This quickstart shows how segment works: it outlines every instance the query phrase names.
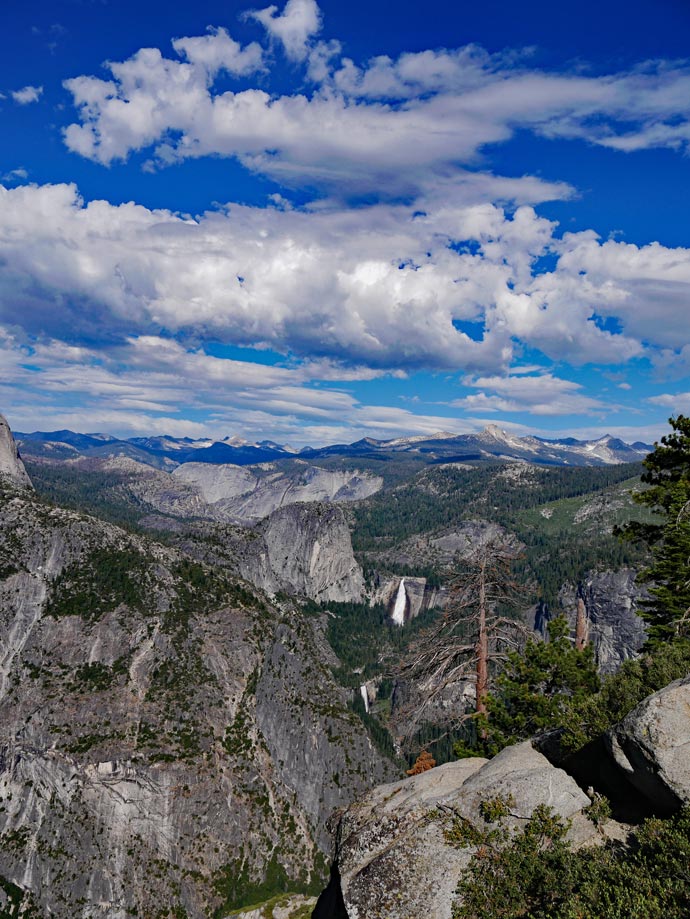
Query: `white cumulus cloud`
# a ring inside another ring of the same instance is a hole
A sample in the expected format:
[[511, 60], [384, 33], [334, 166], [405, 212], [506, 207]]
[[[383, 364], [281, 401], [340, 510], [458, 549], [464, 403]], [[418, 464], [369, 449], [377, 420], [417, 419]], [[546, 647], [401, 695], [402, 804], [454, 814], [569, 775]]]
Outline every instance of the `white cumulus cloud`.
[[288, 0], [282, 13], [278, 13], [278, 7], [273, 5], [260, 10], [251, 11], [247, 15], [261, 23], [271, 37], [282, 44], [288, 57], [295, 61], [303, 61], [307, 56], [310, 39], [321, 30], [321, 12], [315, 0]]
[[15, 102], [21, 105], [27, 105], [38, 101], [43, 93], [43, 86], [36, 86], [28, 85], [20, 89], [10, 93]]
[[234, 75], [245, 75], [263, 69], [263, 50], [259, 44], [254, 42], [242, 48], [240, 44], [232, 38], [224, 28], [211, 29], [206, 36], [180, 38], [173, 41], [173, 48], [180, 55], [185, 57], [189, 63], [206, 71], [209, 81], [213, 80], [222, 69]]
[[204, 36], [178, 39], [172, 44], [182, 60], [166, 58], [158, 49], [141, 49], [126, 61], [109, 63], [112, 80], [82, 74], [65, 82], [80, 116], [65, 132], [65, 142], [72, 151], [106, 164], [147, 148], [159, 165], [187, 158], [214, 155], [236, 157], [248, 167], [289, 185], [307, 185], [340, 192], [353, 189], [386, 194], [414, 193], [461, 173], [464, 167], [475, 165], [486, 146], [509, 140], [520, 128], [550, 138], [573, 138], [623, 150], [662, 146], [686, 150], [690, 141], [690, 64], [660, 62], [600, 76], [538, 70], [521, 52], [491, 54], [477, 45], [376, 57], [360, 65], [343, 55], [339, 41], [313, 41], [321, 27], [321, 13], [314, 0], [289, 0], [281, 13], [275, 5], [248, 14], [265, 26], [270, 39], [280, 41], [293, 61], [303, 63], [310, 83], [298, 92], [271, 93], [263, 74], [260, 82], [236, 91], [215, 89], [214, 78], [221, 68], [246, 77], [266, 67], [265, 56], [257, 43], [242, 48], [222, 27]]
[[[639, 248], [615, 241], [600, 242], [594, 234], [569, 234], [558, 240], [555, 225], [523, 205], [510, 214], [495, 205], [419, 199], [412, 205], [379, 205], [351, 210], [335, 206], [313, 210], [231, 205], [193, 219], [131, 203], [116, 206], [104, 201], [84, 202], [73, 185], [0, 187], [0, 321], [21, 326], [29, 334], [112, 342], [162, 329], [196, 340], [216, 339], [248, 346], [270, 347], [283, 354], [373, 370], [449, 369], [492, 376], [505, 370], [523, 345], [570, 364], [616, 364], [644, 355], [668, 366], [675, 348], [687, 341], [687, 304], [690, 293], [690, 250], [653, 245]], [[553, 271], [539, 271], [539, 259], [547, 251], [558, 257]], [[482, 332], [468, 335], [465, 322]]]

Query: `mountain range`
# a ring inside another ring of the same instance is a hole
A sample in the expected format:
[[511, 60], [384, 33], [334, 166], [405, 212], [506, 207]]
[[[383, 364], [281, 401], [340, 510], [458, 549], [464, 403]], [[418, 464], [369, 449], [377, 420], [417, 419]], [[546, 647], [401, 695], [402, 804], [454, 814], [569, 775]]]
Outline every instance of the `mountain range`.
[[580, 466], [611, 465], [639, 461], [651, 451], [652, 446], [641, 442], [629, 444], [608, 434], [594, 440], [578, 440], [574, 438], [548, 439], [532, 436], [518, 437], [492, 424], [479, 433], [457, 435], [444, 432], [385, 440], [364, 438], [350, 444], [337, 444], [316, 448], [306, 447], [301, 450], [269, 441], [249, 442], [235, 436], [220, 440], [175, 438], [168, 435], [122, 439], [101, 433], [84, 434], [66, 430], [50, 432], [16, 433], [16, 439], [24, 455], [67, 459], [81, 456], [96, 457], [124, 456], [158, 468], [171, 469], [188, 462], [244, 466], [298, 457], [309, 460], [324, 459], [329, 457], [398, 458], [405, 456], [419, 460], [426, 464], [464, 462], [522, 461], [539, 465], [561, 465]]

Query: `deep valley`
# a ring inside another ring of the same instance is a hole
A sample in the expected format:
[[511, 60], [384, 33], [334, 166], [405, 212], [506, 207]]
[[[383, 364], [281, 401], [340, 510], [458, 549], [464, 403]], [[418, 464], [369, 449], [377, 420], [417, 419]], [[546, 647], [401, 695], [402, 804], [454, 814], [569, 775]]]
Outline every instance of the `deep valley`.
[[[614, 528], [657, 519], [631, 497], [640, 487], [639, 447], [566, 445], [558, 462], [539, 451], [527, 461], [525, 446], [488, 431], [484, 443], [500, 443], [500, 451], [458, 457], [445, 440], [327, 449], [304, 456], [275, 455], [256, 464], [196, 461], [208, 446], [176, 465], [164, 451], [151, 460], [152, 445], [137, 445], [138, 455], [63, 432], [22, 441], [23, 463], [3, 421], [0, 453], [0, 874], [4, 880], [0, 917], [163, 917], [308, 916], [325, 885], [335, 850], [343, 866], [343, 826], [334, 837], [337, 821], [353, 801], [379, 784], [399, 780], [425, 749], [439, 764], [455, 758], [454, 743], [475, 743], [473, 677], [466, 671], [430, 701], [409, 661], [457, 602], [458, 578], [479, 550], [509, 547], [511, 575], [519, 589], [504, 612], [532, 642], [547, 638], [550, 622], [565, 615], [574, 636], [585, 618], [593, 664], [602, 676], [637, 658], [648, 634], [638, 611], [648, 594], [635, 575], [650, 559], [643, 545], [618, 538]], [[394, 916], [393, 912], [361, 912], [364, 894], [351, 891], [349, 917]], [[322, 897], [315, 916], [342, 915]]]

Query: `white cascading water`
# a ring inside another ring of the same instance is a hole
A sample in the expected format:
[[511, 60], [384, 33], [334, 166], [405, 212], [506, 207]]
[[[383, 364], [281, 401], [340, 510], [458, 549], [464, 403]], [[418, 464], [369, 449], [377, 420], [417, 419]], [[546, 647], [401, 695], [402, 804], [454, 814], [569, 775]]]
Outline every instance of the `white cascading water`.
[[366, 684], [362, 684], [360, 688], [360, 692], [364, 703], [366, 713], [368, 714], [370, 709], [369, 708], [369, 701], [367, 689]]
[[404, 625], [406, 604], [406, 592], [404, 584], [404, 578], [402, 578], [399, 585], [392, 614], [392, 619], [395, 624], [402, 627]]

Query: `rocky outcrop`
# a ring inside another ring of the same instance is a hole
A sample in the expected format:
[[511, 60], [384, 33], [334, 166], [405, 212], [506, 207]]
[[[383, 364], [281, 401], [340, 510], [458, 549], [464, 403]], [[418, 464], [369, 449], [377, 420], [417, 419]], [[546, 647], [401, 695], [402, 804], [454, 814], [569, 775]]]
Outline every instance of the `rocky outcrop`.
[[281, 592], [304, 595], [320, 602], [340, 602], [359, 601], [363, 599], [365, 584], [362, 571], [354, 557], [349, 529], [341, 509], [335, 505], [292, 504], [281, 508], [259, 523], [253, 532], [254, 538], [249, 540], [239, 566], [242, 576], [270, 594]]
[[[192, 486], [166, 473], [154, 470], [122, 456], [105, 460], [80, 460], [77, 467], [108, 474], [113, 480], [113, 486], [103, 495], [105, 502], [126, 509], [135, 508], [142, 514], [141, 523], [152, 529], [179, 535], [179, 543], [185, 551], [208, 563], [220, 565], [272, 595], [280, 593], [305, 596], [316, 601], [348, 602], [362, 600], [364, 588], [363, 573], [353, 554], [350, 532], [340, 505], [314, 503], [288, 504], [251, 527], [217, 522], [213, 509]], [[198, 463], [211, 471], [228, 468], [242, 476], [247, 467], [221, 467]], [[151, 513], [155, 506], [161, 510], [160, 514]]]
[[31, 483], [23, 463], [20, 458], [12, 432], [4, 416], [0, 415], [0, 481], [4, 478], [13, 484], [22, 487], [31, 487]]
[[[355, 470], [328, 470], [297, 460], [281, 465], [266, 463], [253, 466], [219, 465], [195, 462], [182, 464], [171, 473], [161, 471], [127, 456], [116, 456], [100, 459], [83, 457], [69, 462], [88, 473], [105, 474], [110, 481], [106, 487], [108, 499], [129, 507], [143, 517], [152, 512], [176, 517], [191, 518], [238, 524], [243, 526], [252, 525], [281, 507], [296, 503], [313, 502], [341, 504], [362, 499], [380, 490], [383, 481], [380, 477]], [[46, 459], [34, 459], [38, 463], [51, 463]]]
[[[404, 916], [449, 917], [453, 893], [463, 867], [458, 861], [458, 852], [445, 842], [443, 831], [444, 818], [437, 808], [453, 805], [464, 783], [487, 761], [479, 759], [448, 764], [399, 782], [378, 787], [347, 810], [341, 819], [337, 832], [337, 875], [348, 919], [399, 919]], [[317, 904], [315, 919], [326, 919]]]
[[[81, 459], [76, 467], [112, 477], [112, 483], [102, 495], [103, 503], [140, 515], [140, 524], [152, 529], [180, 535], [180, 543], [185, 551], [212, 564], [220, 564], [271, 595], [281, 593], [304, 596], [317, 601], [347, 602], [362, 600], [364, 592], [363, 573], [353, 554], [350, 532], [339, 504], [288, 503], [252, 526], [219, 522], [216, 505], [207, 503], [194, 485], [124, 457], [102, 460]], [[247, 467], [213, 466], [209, 464], [195, 464], [212, 474], [230, 472], [240, 480], [253, 474]]]
[[671, 684], [644, 700], [618, 725], [609, 731], [606, 737], [607, 746], [616, 764], [630, 784], [647, 799], [654, 810], [663, 813], [672, 813], [685, 803], [690, 802], [690, 675]]
[[564, 770], [555, 768], [527, 742], [506, 749], [492, 760], [468, 759], [446, 764], [416, 776], [374, 789], [345, 810], [337, 829], [337, 853], [330, 888], [321, 898], [314, 913], [315, 919], [332, 919], [325, 904], [337, 902], [338, 887], [349, 919], [407, 919], [423, 915], [429, 919], [450, 919], [456, 884], [471, 860], [471, 850], [454, 848], [446, 841], [444, 833], [450, 814], [458, 814], [476, 823], [484, 822], [479, 809], [482, 801], [499, 796], [511, 799], [509, 825], [522, 825], [540, 803], [550, 806], [561, 817], [572, 820], [570, 836], [577, 845], [595, 838], [596, 830], [581, 812], [591, 801]]
[[[506, 826], [520, 827], [541, 803], [569, 822], [567, 836], [575, 848], [599, 843], [606, 838], [624, 841], [633, 823], [650, 814], [669, 816], [690, 800], [690, 675], [649, 696], [604, 736], [564, 762], [568, 771], [556, 767], [527, 741], [507, 748], [490, 761], [474, 759], [445, 764], [416, 776], [376, 788], [348, 807], [338, 822], [336, 856], [329, 885], [317, 904], [315, 919], [407, 919], [411, 916], [450, 919], [456, 886], [471, 862], [472, 849], [452, 847], [443, 833], [450, 817], [461, 817], [478, 826], [484, 825], [481, 803], [499, 798], [510, 802]], [[614, 814], [628, 823], [609, 821], [596, 829], [585, 812], [590, 800], [581, 788], [591, 786], [611, 796]]]
[[458, 559], [467, 559], [481, 546], [492, 541], [502, 541], [514, 547], [517, 553], [522, 546], [518, 539], [498, 524], [479, 519], [463, 521], [444, 530], [417, 534], [405, 540], [391, 549], [375, 553], [373, 557], [378, 565], [392, 564], [397, 567], [404, 566], [412, 570], [422, 567], [431, 567], [438, 570], [454, 567]]
[[207, 463], [184, 463], [172, 473], [174, 479], [196, 488], [217, 517], [238, 522], [254, 522], [289, 504], [308, 502], [337, 503], [358, 500], [368, 497], [381, 489], [383, 482], [381, 477], [356, 470], [332, 470], [309, 465], [301, 461], [294, 461], [293, 467], [284, 469], [268, 463], [253, 467], [240, 467], [232, 465], [213, 466]]
[[271, 871], [297, 890], [321, 875], [330, 846], [325, 827], [327, 812], [347, 805], [374, 782], [389, 780], [398, 771], [378, 754], [331, 674], [332, 656], [324, 642], [319, 619], [303, 617], [296, 608], [275, 606], [226, 572], [204, 567], [176, 550], [123, 532], [116, 527], [37, 501], [30, 491], [15, 492], [0, 508], [0, 876], [36, 897], [42, 915], [73, 919], [77, 902], [81, 919], [124, 919], [131, 915], [157, 915], [161, 908], [199, 919], [220, 909], [230, 913]]
[[616, 571], [590, 572], [579, 586], [567, 584], [559, 592], [559, 602], [566, 612], [574, 632], [576, 625], [578, 598], [584, 602], [590, 641], [593, 645], [598, 668], [603, 673], [615, 672], [625, 660], [637, 656], [646, 639], [645, 624], [637, 612], [640, 603], [646, 595], [645, 589], [636, 583], [636, 573], [632, 569], [624, 568]]
[[289, 467], [266, 463], [254, 466], [218, 465], [194, 462], [185, 463], [170, 473], [163, 472], [126, 457], [112, 457], [104, 460], [80, 459], [80, 463], [91, 469], [107, 472], [113, 477], [113, 486], [119, 501], [177, 517], [199, 518], [250, 526], [281, 507], [304, 502], [343, 503], [363, 499], [381, 489], [382, 478], [354, 470], [328, 470], [295, 460]]

